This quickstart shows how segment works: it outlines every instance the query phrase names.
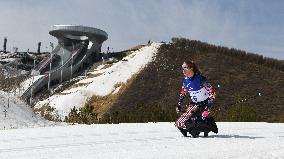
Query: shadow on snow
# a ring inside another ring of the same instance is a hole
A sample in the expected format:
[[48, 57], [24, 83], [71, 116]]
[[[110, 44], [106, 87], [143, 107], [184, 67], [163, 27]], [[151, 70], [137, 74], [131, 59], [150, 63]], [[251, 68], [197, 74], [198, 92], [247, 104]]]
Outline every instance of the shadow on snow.
[[208, 136], [208, 138], [241, 138], [248, 139], [252, 139], [265, 138], [263, 137], [256, 137], [248, 136], [234, 135], [210, 135], [212, 136]]

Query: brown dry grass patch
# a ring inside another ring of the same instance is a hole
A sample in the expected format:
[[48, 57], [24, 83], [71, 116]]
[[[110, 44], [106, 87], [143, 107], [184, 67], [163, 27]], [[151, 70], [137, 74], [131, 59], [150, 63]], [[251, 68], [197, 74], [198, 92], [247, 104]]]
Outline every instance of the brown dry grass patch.
[[85, 86], [90, 84], [91, 82], [87, 83], [78, 83], [74, 84], [71, 88], [73, 88]]
[[92, 78], [102, 75], [104, 73], [100, 73], [92, 74], [91, 73], [87, 75], [87, 78]]
[[99, 96], [95, 95], [91, 97], [91, 98], [88, 102], [93, 108], [95, 113], [98, 114], [98, 118], [100, 118], [111, 109], [113, 105], [119, 98], [126, 89], [130, 87], [130, 85], [134, 82], [137, 75], [133, 75], [126, 83], [122, 83], [122, 82], [115, 84], [115, 89], [113, 90], [116, 90], [116, 88], [120, 87], [119, 91], [118, 92], [114, 94], [110, 93], [109, 95], [103, 96]]

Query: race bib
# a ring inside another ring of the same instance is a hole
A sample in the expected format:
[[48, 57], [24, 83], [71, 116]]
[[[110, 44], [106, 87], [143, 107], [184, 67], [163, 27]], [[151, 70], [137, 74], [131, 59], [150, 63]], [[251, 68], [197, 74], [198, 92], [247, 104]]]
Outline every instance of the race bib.
[[209, 97], [209, 95], [206, 89], [204, 87], [199, 90], [197, 91], [189, 91], [192, 102], [196, 102], [195, 103], [204, 101], [205, 100]]

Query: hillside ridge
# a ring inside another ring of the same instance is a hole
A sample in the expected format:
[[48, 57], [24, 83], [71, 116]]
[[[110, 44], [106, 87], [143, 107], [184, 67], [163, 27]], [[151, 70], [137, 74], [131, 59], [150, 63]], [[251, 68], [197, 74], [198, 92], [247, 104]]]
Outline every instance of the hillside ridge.
[[[208, 78], [217, 91], [217, 96], [212, 113], [219, 121], [241, 121], [245, 120], [273, 122], [281, 122], [284, 118], [284, 94], [283, 90], [284, 86], [284, 75], [283, 71], [284, 65], [284, 61], [268, 58], [258, 55], [235, 49], [230, 49], [226, 47], [217, 46], [205, 43], [199, 41], [182, 38], [173, 38], [171, 43], [162, 45], [158, 51], [155, 60], [148, 64], [146, 68], [138, 74], [132, 83], [113, 104], [107, 118], [110, 118], [121, 121], [126, 121], [130, 120], [129, 113], [139, 114], [139, 110], [143, 112], [147, 118], [152, 115], [153, 108], [164, 114], [163, 119], [156, 119], [159, 120], [171, 121], [175, 120], [175, 107], [177, 103], [183, 75], [179, 69], [184, 60], [192, 60], [200, 67], [202, 74]], [[234, 115], [238, 115], [242, 113], [243, 116], [249, 116], [248, 119], [244, 117], [235, 118]], [[141, 116], [141, 121], [149, 121], [142, 118]], [[259, 92], [263, 96], [256, 96]]]

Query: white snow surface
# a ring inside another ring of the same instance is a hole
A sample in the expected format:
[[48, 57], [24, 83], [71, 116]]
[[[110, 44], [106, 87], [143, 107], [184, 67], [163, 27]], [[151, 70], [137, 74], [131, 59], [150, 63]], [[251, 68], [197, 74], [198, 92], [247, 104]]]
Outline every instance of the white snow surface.
[[[0, 91], [0, 114], [1, 112], [0, 119], [0, 130], [7, 129], [21, 128], [30, 127], [49, 126], [59, 124], [57, 123], [48, 121], [44, 119], [38, 115], [34, 113], [32, 109], [26, 104], [22, 101], [16, 97], [14, 97], [12, 93], [8, 94], [7, 92]], [[6, 118], [5, 115], [5, 111], [6, 113]], [[9, 107], [8, 105], [9, 102]]]
[[21, 83], [19, 89], [16, 91], [20, 92], [19, 95], [20, 96], [35, 82], [39, 79], [45, 75], [38, 75], [36, 76], [31, 76], [31, 77], [26, 79], [26, 80]]
[[0, 158], [27, 159], [44, 159], [48, 158], [57, 159], [84, 159], [88, 158], [105, 159], [149, 159], [153, 158], [168, 159], [187, 159], [191, 158], [206, 159], [210, 158], [215, 159], [273, 159], [284, 159], [284, 123], [261, 123], [217, 123], [219, 130], [218, 134], [209, 133], [209, 138], [201, 137], [197, 138], [183, 137], [179, 131], [174, 127], [174, 123], [146, 123], [112, 124], [90, 125], [79, 125], [48, 127], [22, 129], [6, 130], [0, 131]]
[[44, 105], [48, 105], [55, 108], [57, 114], [62, 118], [68, 115], [70, 111], [73, 107], [79, 108], [84, 106], [85, 102], [94, 95], [105, 96], [109, 94], [118, 92], [119, 90], [115, 88], [115, 85], [119, 83], [126, 83], [128, 79], [130, 79], [133, 75], [137, 73], [145, 67], [148, 63], [152, 61], [156, 53], [158, 48], [160, 47], [161, 43], [153, 43], [149, 46], [146, 46], [140, 49], [125, 57], [124, 56], [124, 60], [115, 63], [110, 67], [103, 69], [104, 64], [96, 69], [92, 72], [89, 73], [94, 74], [100, 75], [92, 78], [88, 78], [80, 80], [77, 84], [85, 84], [84, 86], [72, 88], [64, 91], [59, 94], [56, 94], [50, 97], [45, 100], [39, 102], [34, 106], [37, 108], [41, 107]]

